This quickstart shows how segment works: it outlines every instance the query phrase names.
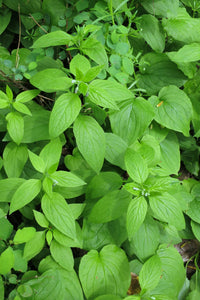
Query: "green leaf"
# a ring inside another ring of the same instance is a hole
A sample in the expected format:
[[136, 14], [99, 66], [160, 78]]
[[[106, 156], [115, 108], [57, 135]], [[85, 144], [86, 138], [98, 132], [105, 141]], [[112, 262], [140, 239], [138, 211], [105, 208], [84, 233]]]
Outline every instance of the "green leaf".
[[36, 90], [30, 90], [22, 92], [21, 93], [17, 95], [16, 100], [15, 98], [16, 103], [24, 103], [28, 102], [37, 96], [40, 92], [41, 91], [34, 89]]
[[150, 123], [153, 119], [154, 115], [154, 111], [147, 101], [141, 97], [136, 98], [136, 99], [124, 102], [121, 106], [119, 112], [115, 112], [110, 115], [111, 125], [113, 133], [119, 136], [126, 141], [128, 145], [133, 144], [137, 138], [140, 138]]
[[17, 289], [17, 291], [20, 295], [21, 296], [27, 298], [25, 297], [29, 297], [32, 296], [33, 292], [32, 288], [29, 286], [25, 284], [20, 285]]
[[14, 265], [14, 255], [13, 251], [11, 247], [8, 247], [6, 250], [1, 253], [0, 258], [0, 273], [1, 275], [5, 275], [10, 272]]
[[85, 82], [89, 82], [93, 80], [100, 72], [104, 67], [103, 65], [98, 65], [100, 66], [96, 66], [91, 68], [84, 74], [83, 81]]
[[179, 1], [177, 0], [155, 0], [157, 1], [151, 0], [142, 0], [141, 3], [144, 8], [150, 13], [154, 15], [157, 15], [165, 17], [173, 17], [177, 15], [179, 6]]
[[25, 181], [25, 179], [21, 178], [5, 178], [7, 179], [0, 180], [0, 192], [1, 196], [0, 199], [0, 203], [3, 202], [10, 202], [13, 196], [16, 191]]
[[71, 248], [67, 247], [64, 246], [60, 244], [54, 240], [53, 240], [50, 246], [50, 251], [52, 256], [57, 263], [62, 267], [67, 270], [72, 270], [74, 266], [74, 261], [72, 252]]
[[62, 91], [66, 92], [73, 84], [71, 79], [67, 77], [66, 73], [58, 69], [53, 68], [55, 69], [46, 69], [39, 72], [38, 73], [31, 77], [30, 81], [32, 85], [45, 92], [50, 93], [58, 91]]
[[139, 29], [140, 34], [151, 47], [154, 51], [159, 52], [163, 52], [163, 51], [165, 47], [165, 36], [160, 23], [159, 23], [158, 19], [153, 16], [149, 14], [150, 15], [143, 15], [141, 16], [137, 25], [138, 31]]
[[186, 214], [194, 221], [200, 224], [200, 202], [198, 198], [195, 198], [194, 200], [189, 203], [189, 207], [187, 211], [186, 209]]
[[159, 98], [152, 97], [149, 101], [151, 102], [155, 109], [155, 120], [162, 125], [167, 127], [167, 128], [182, 132], [185, 136], [189, 136], [190, 124], [192, 117], [192, 105], [190, 100], [186, 93], [175, 86], [167, 86], [162, 88], [159, 94]]
[[[99, 254], [96, 250], [92, 250], [82, 257], [79, 269], [79, 275], [84, 292], [87, 298], [93, 298], [101, 295], [111, 293], [123, 297], [126, 295], [130, 282], [130, 272], [127, 258], [123, 250], [119, 248], [114, 245], [108, 245], [103, 248]], [[88, 274], [88, 269], [90, 271]]]
[[150, 206], [153, 212], [155, 217], [162, 221], [169, 223], [170, 225], [174, 225], [178, 230], [181, 230], [185, 228], [185, 220], [180, 206], [177, 200], [167, 192], [163, 192], [165, 193], [159, 194], [160, 193], [153, 195], [153, 194], [149, 196], [149, 200]]
[[28, 152], [29, 158], [34, 168], [38, 171], [42, 173], [45, 171], [45, 164], [43, 159], [31, 151], [29, 149]]
[[18, 110], [17, 111], [27, 115], [32, 116], [32, 115], [31, 111], [27, 108], [27, 106], [22, 103], [18, 102], [14, 102], [13, 105], [14, 109]]
[[60, 135], [63, 132], [74, 122], [78, 115], [81, 109], [81, 101], [77, 94], [71, 93], [65, 93], [60, 96], [56, 101], [50, 116], [49, 127], [49, 132], [51, 137], [56, 137]]
[[107, 54], [103, 45], [98, 41], [97, 40], [90, 37], [81, 43], [81, 49], [83, 53], [100, 65], [104, 64], [105, 68], [108, 68], [108, 59]]
[[2, 278], [2, 276], [0, 276], [0, 299], [4, 300], [2, 299], [4, 299], [4, 282]]
[[73, 128], [78, 148], [81, 153], [87, 162], [91, 167], [94, 171], [98, 173], [101, 169], [104, 161], [105, 151], [105, 135], [103, 130], [99, 124], [95, 121], [95, 119], [89, 116], [84, 116], [80, 115], [76, 120]]
[[140, 197], [136, 197], [132, 199], [128, 207], [127, 214], [126, 224], [127, 228], [128, 235], [129, 239], [133, 238], [134, 234], [135, 234], [142, 224], [146, 216], [147, 210], [147, 203], [144, 197], [142, 196]]
[[76, 236], [75, 220], [72, 212], [69, 206], [65, 200], [60, 194], [56, 193], [52, 193], [52, 197], [51, 198], [45, 194], [42, 199], [42, 209], [47, 219], [60, 231], [67, 236], [72, 238], [73, 240]]
[[36, 220], [37, 223], [42, 227], [47, 228], [49, 227], [49, 223], [45, 216], [40, 212], [35, 210], [33, 210], [34, 216]]
[[73, 38], [72, 36], [67, 33], [63, 31], [59, 30], [60, 31], [55, 31], [42, 36], [37, 39], [34, 43], [32, 47], [33, 48], [42, 48], [54, 46], [64, 45], [68, 45], [69, 43]]
[[41, 3], [40, 0], [34, 0], [30, 2], [28, 2], [25, 0], [18, 0], [18, 2], [17, 2], [10, 0], [6, 0], [6, 6], [7, 6], [11, 9], [17, 12], [18, 12], [19, 8], [19, 4], [20, 6], [20, 12], [23, 14], [27, 14], [36, 12], [40, 11], [41, 7]]
[[0, 217], [0, 240], [7, 240], [10, 236], [13, 231], [13, 227], [12, 225], [6, 218], [2, 217], [1, 219]]
[[34, 236], [36, 232], [36, 229], [33, 227], [25, 227], [21, 229], [18, 229], [15, 235], [13, 240], [14, 244], [20, 244], [25, 243], [32, 239]]
[[10, 136], [15, 143], [19, 145], [21, 143], [24, 133], [24, 121], [22, 116], [17, 112], [11, 112], [6, 115], [7, 124], [7, 129]]
[[[11, 214], [15, 211], [23, 207], [29, 203], [37, 196], [41, 189], [41, 181], [37, 179], [31, 179], [27, 180], [19, 186], [19, 187], [14, 194], [11, 200], [10, 209], [10, 214]], [[23, 198], [22, 196], [23, 194]]]
[[[45, 169], [48, 171], [55, 172], [59, 164], [61, 154], [62, 150], [62, 146], [61, 142], [59, 138], [56, 138], [52, 140], [41, 150], [39, 157], [42, 158], [45, 163]], [[51, 167], [51, 171], [50, 169]]]
[[132, 180], [136, 181], [138, 183], [143, 183], [147, 178], [149, 173], [147, 165], [145, 161], [139, 153], [129, 148], [128, 148], [125, 154], [125, 163], [127, 171]]
[[57, 171], [52, 174], [51, 175], [51, 179], [53, 179], [55, 185], [66, 187], [76, 187], [81, 186], [87, 183], [85, 183], [85, 182], [78, 177], [72, 173], [65, 171]]
[[124, 190], [117, 190], [109, 193], [99, 200], [93, 207], [88, 217], [88, 220], [93, 223], [103, 223], [108, 222], [114, 220], [118, 218], [124, 213], [125, 213], [129, 204], [131, 199], [131, 195]]
[[200, 19], [191, 17], [187, 12], [185, 8], [181, 7], [183, 8], [179, 8], [178, 13], [178, 14], [175, 18], [163, 19], [162, 21], [164, 30], [166, 31], [168, 35], [173, 37], [174, 39], [185, 43], [188, 44], [196, 42], [200, 42]]
[[139, 87], [146, 90], [148, 95], [153, 95], [159, 93], [160, 89], [168, 85], [175, 85], [179, 87], [183, 85], [187, 79], [183, 73], [179, 70], [176, 64], [170, 61], [166, 54], [162, 53], [147, 53], [141, 58], [139, 66], [140, 72], [137, 77], [138, 79], [138, 83]]
[[162, 272], [162, 267], [160, 259], [158, 255], [155, 255], [146, 261], [141, 270], [139, 274], [139, 281], [141, 288], [143, 292], [153, 290], [158, 284], [159, 283]]
[[128, 146], [126, 142], [120, 137], [112, 133], [105, 133], [106, 140], [106, 144], [105, 159], [107, 160], [112, 164], [120, 167], [123, 169], [125, 169], [124, 157]]
[[1, 17], [0, 30], [0, 34], [2, 34], [4, 32], [8, 25], [10, 21], [12, 13], [11, 15], [11, 11], [5, 8], [3, 9], [1, 6]]
[[200, 224], [195, 222], [192, 220], [191, 219], [191, 224], [192, 230], [195, 236], [198, 240], [199, 242], [200, 240]]
[[3, 162], [4, 168], [8, 177], [19, 177], [21, 174], [28, 158], [28, 156], [27, 147], [24, 145], [19, 145], [19, 146], [12, 142], [11, 142], [6, 145], [6, 146], [3, 153]]
[[41, 252], [45, 244], [45, 231], [40, 231], [36, 232], [32, 239], [27, 242], [26, 243], [24, 249], [23, 257], [28, 261], [32, 259], [34, 257], [39, 253]]
[[89, 71], [91, 67], [89, 60], [85, 57], [79, 54], [75, 55], [77, 56], [74, 56], [70, 63], [70, 72], [75, 76], [76, 76], [77, 81], [78, 80], [82, 79], [77, 77], [79, 73], [79, 72], [76, 71], [80, 71], [84, 74], [88, 72], [86, 71]]
[[174, 62], [178, 64], [179, 63], [185, 63], [194, 62], [200, 60], [200, 44], [198, 43], [193, 43], [189, 45], [186, 45], [181, 48], [176, 52], [168, 52], [167, 54], [170, 59]]

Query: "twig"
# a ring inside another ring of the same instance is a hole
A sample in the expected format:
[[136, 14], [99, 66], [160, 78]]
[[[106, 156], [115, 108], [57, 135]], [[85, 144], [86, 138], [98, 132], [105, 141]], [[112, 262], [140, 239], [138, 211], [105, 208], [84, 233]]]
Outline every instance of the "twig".
[[34, 21], [39, 28], [41, 28], [41, 30], [45, 32], [47, 35], [48, 32], [39, 24], [31, 14], [29, 14], [30, 18]]

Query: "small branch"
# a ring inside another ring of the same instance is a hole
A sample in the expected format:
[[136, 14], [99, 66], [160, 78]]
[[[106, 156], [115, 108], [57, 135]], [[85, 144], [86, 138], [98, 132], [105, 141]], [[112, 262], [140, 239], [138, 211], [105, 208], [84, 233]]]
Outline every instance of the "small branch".
[[41, 28], [41, 30], [47, 34], [48, 32], [39, 24], [31, 14], [29, 14], [30, 18], [34, 21], [39, 28]]

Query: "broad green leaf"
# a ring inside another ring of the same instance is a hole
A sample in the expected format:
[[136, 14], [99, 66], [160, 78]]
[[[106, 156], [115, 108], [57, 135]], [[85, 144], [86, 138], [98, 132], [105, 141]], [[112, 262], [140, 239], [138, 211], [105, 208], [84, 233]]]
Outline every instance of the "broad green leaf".
[[127, 228], [128, 235], [129, 239], [133, 238], [134, 234], [135, 234], [142, 224], [146, 216], [147, 210], [147, 203], [144, 197], [142, 196], [140, 197], [136, 197], [132, 199], [128, 207], [127, 214], [126, 224]]
[[66, 92], [73, 84], [71, 79], [67, 77], [66, 73], [58, 69], [53, 68], [55, 69], [46, 69], [41, 71], [37, 73], [33, 76], [31, 77], [30, 81], [32, 85], [45, 92], [50, 93], [58, 91], [62, 91]]
[[11, 9], [17, 12], [19, 11], [19, 4], [20, 6], [20, 12], [23, 14], [27, 14], [36, 12], [40, 11], [41, 7], [41, 3], [40, 0], [34, 0], [30, 2], [28, 2], [25, 0], [18, 0], [17, 2], [10, 0], [6, 0], [6, 6], [7, 6]]
[[72, 36], [67, 33], [63, 31], [59, 30], [60, 31], [55, 31], [39, 37], [34, 43], [32, 47], [35, 48], [42, 48], [54, 46], [64, 45], [68, 45], [68, 44], [73, 38]]
[[7, 124], [7, 129], [10, 136], [15, 143], [19, 145], [21, 143], [24, 133], [24, 121], [22, 116], [17, 112], [11, 112], [6, 115]]
[[42, 209], [47, 219], [60, 231], [67, 236], [72, 238], [72, 239], [76, 237], [76, 235], [75, 220], [72, 212], [69, 206], [65, 200], [60, 194], [56, 193], [52, 193], [52, 197], [51, 198], [45, 194], [42, 199]]
[[185, 8], [181, 7], [183, 8], [179, 8], [177, 17], [171, 18], [163, 18], [162, 22], [163, 24], [164, 29], [167, 33], [168, 35], [173, 37], [174, 39], [185, 43], [188, 44], [196, 42], [200, 42], [200, 18], [194, 18], [190, 16], [187, 12]]
[[85, 184], [87, 184], [86, 183], [74, 174], [66, 171], [57, 171], [50, 175], [53, 180], [55, 185], [66, 187], [74, 187], [81, 186]]
[[25, 114], [26, 115], [32, 116], [32, 115], [31, 111], [27, 108], [27, 106], [22, 103], [18, 102], [14, 102], [13, 105], [14, 109], [21, 113]]
[[105, 133], [106, 140], [106, 144], [105, 159], [107, 160], [112, 164], [120, 167], [123, 169], [125, 169], [124, 157], [128, 146], [126, 142], [120, 137], [112, 133]]
[[108, 59], [107, 54], [104, 47], [99, 41], [95, 39], [90, 37], [91, 38], [87, 38], [86, 40], [81, 43], [81, 47], [80, 47], [83, 53], [100, 65], [104, 64], [105, 68], [109, 67], [108, 66]]
[[165, 45], [165, 36], [160, 23], [159, 23], [158, 19], [153, 16], [149, 14], [150, 15], [143, 15], [141, 16], [137, 25], [138, 31], [139, 29], [140, 34], [150, 46], [154, 51], [159, 52], [163, 52]]
[[21, 178], [8, 178], [0, 180], [0, 192], [1, 196], [0, 199], [0, 203], [3, 202], [10, 202], [12, 198], [12, 197], [16, 191], [25, 181], [25, 179]]
[[[166, 170], [167, 174], [165, 175], [177, 174], [179, 174], [178, 173], [180, 169], [180, 152], [179, 143], [176, 135], [174, 132], [170, 131], [166, 138], [160, 143], [160, 147], [161, 155], [159, 165], [160, 165], [162, 169]], [[173, 152], [173, 156], [172, 154]]]
[[7, 240], [10, 236], [13, 231], [13, 227], [11, 223], [6, 218], [2, 217], [1, 219], [0, 217], [0, 240]]
[[165, 193], [160, 193], [153, 195], [153, 194], [149, 196], [149, 203], [155, 217], [162, 221], [169, 223], [170, 225], [174, 225], [178, 230], [181, 230], [185, 228], [185, 220], [180, 206], [177, 200], [167, 192], [163, 192]]
[[42, 158], [45, 163], [45, 167], [47, 171], [55, 172], [59, 164], [60, 159], [62, 150], [62, 146], [61, 142], [59, 138], [56, 138], [52, 140], [44, 147], [40, 153], [40, 158]]
[[160, 248], [157, 252], [157, 253], [160, 258], [162, 266], [163, 271], [162, 276], [156, 288], [152, 292], [152, 294], [159, 295], [159, 294], [163, 295], [167, 295], [170, 299], [177, 299], [180, 291], [184, 283], [186, 274], [185, 275], [185, 271], [182, 258], [178, 252], [173, 246], [169, 247], [162, 247], [164, 248], [160, 247]]
[[77, 94], [71, 93], [65, 93], [60, 96], [56, 101], [50, 116], [49, 127], [49, 132], [51, 137], [56, 137], [58, 136], [68, 128], [74, 121], [78, 115], [81, 109], [81, 101]]
[[49, 223], [45, 216], [40, 212], [35, 210], [33, 210], [34, 216], [38, 224], [42, 227], [47, 228], [49, 227]]
[[118, 218], [124, 213], [125, 213], [129, 204], [131, 199], [131, 195], [124, 190], [117, 190], [109, 193], [99, 200], [93, 207], [88, 217], [88, 220], [93, 223], [103, 223], [108, 222], [114, 220]]
[[3, 153], [3, 162], [4, 168], [8, 177], [19, 177], [21, 174], [23, 170], [25, 164], [28, 158], [28, 156], [27, 147], [24, 145], [19, 145], [19, 146], [12, 142], [11, 142], [6, 145], [6, 146]]
[[147, 178], [149, 173], [147, 165], [145, 161], [139, 153], [129, 148], [128, 148], [125, 154], [125, 163], [127, 171], [132, 180], [136, 181], [138, 183], [143, 183]]
[[[19, 186], [19, 187], [14, 194], [11, 200], [10, 209], [10, 214], [19, 209], [22, 208], [29, 203], [37, 196], [41, 189], [41, 181], [37, 179], [30, 179], [28, 180], [27, 180]], [[23, 198], [22, 196], [23, 194]]]
[[0, 276], [0, 299], [4, 300], [2, 299], [4, 299], [4, 290], [5, 292], [4, 287], [4, 282], [2, 278], [2, 276]]
[[30, 90], [22, 92], [19, 94], [17, 96], [15, 100], [16, 102], [17, 104], [17, 102], [24, 103], [28, 102], [37, 96], [40, 92], [39, 90], [33, 89], [35, 90]]
[[168, 52], [167, 54], [170, 59], [174, 62], [178, 64], [181, 63], [185, 63], [194, 62], [200, 60], [200, 44], [198, 43], [191, 43], [193, 44], [183, 46], [183, 47], [176, 52]]
[[0, 258], [0, 273], [1, 275], [5, 275], [10, 272], [14, 265], [14, 255], [13, 251], [11, 247], [8, 247], [6, 250], [1, 253]]
[[45, 165], [44, 160], [33, 152], [29, 150], [28, 151], [29, 158], [34, 168], [38, 171], [42, 173], [45, 171]]
[[154, 15], [157, 15], [165, 17], [173, 17], [177, 15], [179, 6], [179, 1], [177, 0], [142, 0], [141, 3], [144, 8], [150, 13]]
[[95, 119], [89, 116], [84, 116], [80, 115], [76, 120], [73, 127], [74, 133], [76, 140], [77, 145], [79, 150], [87, 162], [95, 172], [99, 173], [102, 167], [104, 161], [105, 151], [105, 135], [103, 130], [100, 126], [95, 120]]
[[0, 30], [0, 34], [2, 34], [4, 32], [8, 25], [10, 21], [12, 13], [11, 12], [11, 11], [5, 8], [2, 8], [1, 6], [1, 19]]
[[[91, 67], [89, 60], [85, 57], [79, 54], [75, 55], [77, 56], [74, 56], [70, 63], [70, 72], [77, 77], [78, 75], [77, 71], [79, 70], [84, 74], [88, 72], [86, 71], [89, 71]], [[79, 78], [75, 78], [78, 79], [79, 81]]]
[[155, 220], [147, 214], [146, 218], [138, 230], [135, 234], [133, 238], [130, 242], [129, 250], [130, 254], [133, 254], [137, 256], [141, 261], [145, 261], [147, 259], [151, 256], [154, 255], [160, 242], [160, 235], [159, 228]]
[[150, 135], [146, 134], [147, 135], [144, 135], [140, 143], [135, 144], [139, 146], [135, 148], [133, 146], [133, 150], [134, 149], [140, 153], [145, 160], [148, 166], [149, 167], [153, 167], [157, 165], [160, 161], [160, 157], [161, 155], [160, 150], [160, 146], [156, 138]]
[[167, 128], [182, 132], [185, 136], [189, 136], [190, 124], [192, 117], [192, 105], [190, 100], [186, 93], [175, 86], [167, 86], [162, 88], [157, 99], [153, 97], [149, 100], [155, 108], [155, 120], [162, 125], [167, 127]]
[[198, 198], [195, 198], [194, 200], [189, 203], [189, 207], [187, 211], [186, 209], [186, 213], [191, 219], [199, 224], [200, 224], [200, 202]]
[[160, 89], [168, 85], [175, 85], [179, 87], [183, 85], [187, 78], [178, 68], [176, 64], [170, 61], [166, 54], [162, 53], [152, 53], [154, 52], [145, 54], [141, 59], [139, 65], [140, 73], [137, 77], [139, 87], [146, 90], [148, 95], [153, 95], [159, 93]]
[[154, 115], [154, 111], [147, 101], [141, 97], [136, 98], [136, 99], [124, 102], [121, 106], [119, 112], [115, 112], [110, 115], [111, 126], [113, 133], [119, 136], [130, 145], [134, 143], [136, 139], [141, 137], [145, 130], [153, 119]]
[[93, 81], [89, 84], [89, 89], [88, 96], [89, 100], [94, 103], [103, 107], [108, 108], [118, 109], [116, 102], [128, 99], [135, 97], [134, 96], [130, 90], [129, 90], [124, 86], [117, 82], [113, 80], [102, 80], [98, 79]]
[[73, 247], [82, 248], [82, 240], [77, 239], [73, 239], [65, 235], [58, 230], [56, 229], [54, 229], [53, 232], [53, 236], [56, 241], [61, 245], [65, 247]]
[[32, 239], [34, 236], [36, 232], [36, 229], [33, 227], [25, 227], [21, 229], [18, 229], [15, 235], [13, 240], [14, 244], [20, 244], [25, 243]]
[[103, 65], [98, 65], [100, 66], [96, 66], [89, 69], [86, 73], [85, 75], [84, 73], [83, 81], [85, 82], [89, 82], [93, 80], [100, 72], [104, 67]]
[[50, 251], [53, 258], [60, 266], [67, 270], [72, 270], [74, 265], [74, 261], [72, 252], [71, 248], [67, 247], [64, 246], [58, 243], [57, 241], [53, 240], [50, 246]]
[[81, 283], [83, 287], [84, 292], [87, 298], [93, 298], [104, 294], [111, 293], [123, 297], [126, 295], [128, 288], [130, 284], [130, 273], [128, 261], [126, 256], [123, 250], [119, 248], [114, 245], [108, 245], [103, 248], [99, 253], [95, 250], [92, 250], [85, 255], [81, 260], [79, 268], [79, 275]]
[[195, 222], [192, 220], [191, 219], [191, 224], [192, 230], [195, 236], [198, 240], [199, 242], [200, 240], [200, 224]]
[[17, 293], [18, 291], [19, 295], [26, 298], [27, 297], [29, 297], [33, 295], [33, 291], [31, 287], [29, 285], [24, 284], [20, 285], [17, 289]]
[[34, 257], [39, 253], [40, 253], [43, 248], [45, 244], [45, 231], [37, 231], [34, 235], [32, 239], [27, 242], [26, 243], [24, 249], [23, 257], [28, 261], [30, 260]]
[[143, 292], [153, 290], [158, 284], [160, 280], [162, 272], [162, 267], [160, 259], [158, 255], [155, 255], [146, 261], [141, 270], [139, 274], [139, 280], [141, 288]]

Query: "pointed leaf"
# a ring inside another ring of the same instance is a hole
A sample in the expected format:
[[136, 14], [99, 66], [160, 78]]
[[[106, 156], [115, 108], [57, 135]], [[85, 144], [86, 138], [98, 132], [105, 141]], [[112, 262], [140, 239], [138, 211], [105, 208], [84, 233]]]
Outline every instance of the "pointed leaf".
[[66, 187], [76, 187], [81, 186], [85, 184], [87, 184], [86, 183], [74, 174], [66, 171], [57, 171], [50, 175], [53, 180], [55, 185]]
[[17, 104], [17, 102], [24, 103], [28, 102], [37, 96], [40, 92], [39, 90], [33, 89], [35, 90], [30, 90], [22, 92], [19, 94], [17, 96], [15, 100], [16, 102]]
[[108, 59], [107, 54], [103, 45], [97, 40], [90, 37], [91, 38], [88, 38], [84, 41], [82, 42], [81, 47], [82, 52], [88, 56], [98, 64], [102, 65], [103, 63], [106, 69], [108, 66]]
[[14, 255], [13, 251], [11, 247], [8, 247], [6, 250], [1, 253], [0, 258], [0, 274], [5, 275], [10, 272], [14, 265]]
[[34, 257], [39, 253], [40, 253], [43, 248], [45, 244], [45, 231], [39, 231], [37, 232], [36, 232], [32, 239], [27, 242], [26, 243], [24, 248], [24, 252], [23, 257], [28, 261]]
[[29, 110], [27, 106], [22, 103], [18, 102], [14, 102], [13, 105], [13, 106], [17, 111], [27, 115], [32, 116], [32, 114], [30, 110]]
[[63, 31], [59, 30], [60, 31], [55, 31], [42, 36], [37, 39], [34, 43], [32, 47], [33, 48], [41, 48], [55, 46], [64, 45], [68, 45], [68, 43], [74, 38], [67, 33]]
[[62, 267], [67, 270], [72, 270], [74, 266], [74, 261], [72, 252], [71, 248], [67, 247], [64, 246], [60, 244], [54, 240], [53, 240], [50, 246], [50, 251], [52, 256], [57, 263]]
[[112, 133], [105, 133], [106, 141], [106, 146], [105, 159], [107, 160], [114, 165], [121, 167], [123, 169], [125, 169], [124, 157], [128, 146], [124, 140], [120, 137]]
[[178, 11], [179, 5], [179, 0], [155, 0], [157, 1], [151, 0], [142, 0], [141, 3], [148, 12], [154, 15], [157, 15], [167, 17], [172, 17], [176, 16]]
[[42, 158], [45, 163], [45, 168], [48, 172], [51, 167], [51, 172], [57, 171], [55, 170], [57, 169], [60, 159], [62, 150], [62, 146], [61, 142], [59, 138], [56, 138], [52, 140], [41, 150], [39, 157]]
[[11, 112], [7, 114], [6, 119], [8, 123], [7, 124], [7, 129], [10, 136], [15, 143], [19, 145], [23, 137], [24, 133], [24, 121], [22, 116], [17, 112]]
[[21, 229], [18, 229], [15, 235], [13, 240], [14, 244], [21, 244], [27, 242], [33, 238], [35, 234], [36, 230], [34, 227], [25, 227]]
[[43, 159], [34, 153], [32, 151], [28, 150], [29, 158], [34, 168], [38, 171], [42, 173], [45, 171], [45, 164]]

